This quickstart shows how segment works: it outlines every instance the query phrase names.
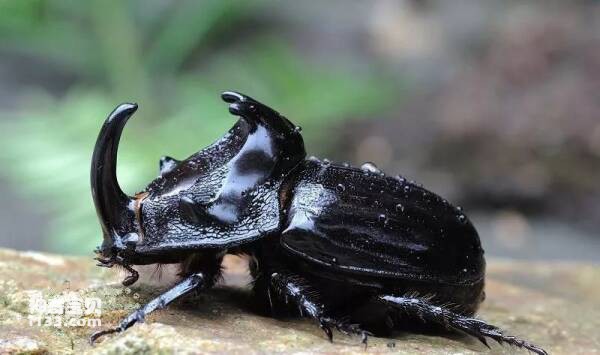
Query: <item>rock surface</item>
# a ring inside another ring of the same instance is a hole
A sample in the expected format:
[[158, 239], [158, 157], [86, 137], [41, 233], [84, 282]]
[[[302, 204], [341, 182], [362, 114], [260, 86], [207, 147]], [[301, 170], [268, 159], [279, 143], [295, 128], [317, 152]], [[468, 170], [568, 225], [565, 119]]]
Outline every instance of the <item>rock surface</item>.
[[[46, 300], [58, 295], [76, 294], [84, 298], [98, 297], [102, 302], [101, 327], [112, 325], [139, 305], [157, 294], [173, 280], [166, 269], [162, 281], [158, 282], [156, 273], [151, 272], [130, 288], [124, 288], [119, 282], [123, 276], [117, 271], [98, 268], [91, 259], [0, 249], [0, 354], [9, 353], [43, 354], [50, 353], [139, 354], [162, 353], [316, 353], [394, 353], [421, 354], [528, 353], [490, 343], [492, 348], [488, 349], [472, 339], [461, 336], [440, 336], [400, 333], [389, 339], [371, 337], [366, 352], [358, 339], [334, 333], [334, 343], [329, 343], [320, 329], [311, 320], [276, 320], [259, 315], [249, 307], [247, 290], [223, 286], [204, 294], [180, 301], [169, 307], [150, 316], [146, 323], [135, 326], [123, 334], [108, 336], [92, 348], [86, 340], [95, 327], [59, 327], [30, 324], [30, 297], [37, 292]], [[487, 298], [480, 312], [481, 317], [515, 335], [519, 335], [543, 347], [552, 354], [588, 354], [600, 352], [600, 267], [569, 263], [533, 263], [491, 260], [488, 267]], [[242, 284], [248, 279], [240, 259], [228, 258], [226, 284]]]

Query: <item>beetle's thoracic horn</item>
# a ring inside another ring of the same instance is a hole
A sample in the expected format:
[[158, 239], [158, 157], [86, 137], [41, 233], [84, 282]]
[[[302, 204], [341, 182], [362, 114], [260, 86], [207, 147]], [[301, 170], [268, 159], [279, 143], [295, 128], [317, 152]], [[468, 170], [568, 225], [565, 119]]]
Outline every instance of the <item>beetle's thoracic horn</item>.
[[111, 238], [122, 222], [123, 217], [127, 215], [128, 206], [133, 199], [125, 194], [121, 189], [118, 183], [116, 175], [117, 154], [120, 137], [123, 129], [127, 121], [137, 109], [137, 105], [126, 103], [118, 106], [107, 118], [98, 136], [92, 158], [91, 173], [91, 182], [92, 194], [97, 213], [105, 236]]

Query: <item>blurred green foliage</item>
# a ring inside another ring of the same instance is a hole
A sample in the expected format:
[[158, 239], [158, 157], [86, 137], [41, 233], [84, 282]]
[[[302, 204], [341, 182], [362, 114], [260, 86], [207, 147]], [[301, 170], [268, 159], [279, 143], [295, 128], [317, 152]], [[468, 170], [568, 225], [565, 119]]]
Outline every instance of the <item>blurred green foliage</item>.
[[132, 1], [94, 0], [90, 1], [0, 0], [0, 50], [37, 58], [76, 77], [61, 96], [33, 87], [22, 95], [17, 113], [1, 113], [0, 130], [6, 134], [0, 142], [1, 173], [11, 180], [18, 189], [55, 216], [45, 237], [46, 248], [72, 254], [89, 252], [101, 240], [89, 189], [89, 165], [95, 139], [104, 118], [121, 100], [140, 102], [140, 110], [122, 135], [117, 176], [124, 189], [130, 193], [142, 189], [157, 173], [159, 156], [166, 155], [183, 158], [218, 138], [235, 122], [219, 98], [219, 92], [228, 89], [241, 91], [273, 106], [304, 128], [308, 143], [323, 143], [327, 130], [343, 119], [369, 116], [381, 110], [391, 101], [392, 83], [381, 73], [351, 71], [342, 65], [318, 66], [302, 58], [268, 29], [254, 29], [257, 15], [268, 10], [269, 3], [237, 1]]

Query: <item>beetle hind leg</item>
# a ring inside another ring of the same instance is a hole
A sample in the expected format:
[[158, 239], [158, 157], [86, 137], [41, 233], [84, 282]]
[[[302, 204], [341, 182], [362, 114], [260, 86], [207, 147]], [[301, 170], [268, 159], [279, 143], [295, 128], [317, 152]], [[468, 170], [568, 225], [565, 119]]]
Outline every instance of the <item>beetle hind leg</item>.
[[308, 315], [317, 321], [320, 327], [325, 333], [331, 342], [333, 338], [332, 329], [335, 329], [346, 335], [357, 335], [361, 337], [361, 342], [366, 345], [370, 333], [360, 328], [359, 324], [352, 324], [343, 318], [332, 316], [325, 302], [321, 298], [319, 293], [308, 281], [301, 277], [292, 273], [286, 272], [273, 272], [270, 276], [269, 297], [271, 297], [270, 289], [273, 289], [278, 295], [286, 300], [290, 300], [298, 306], [301, 314]]
[[447, 329], [462, 332], [472, 336], [478, 339], [485, 345], [489, 347], [485, 338], [490, 338], [501, 344], [505, 343], [517, 347], [526, 349], [539, 355], [547, 355], [546, 351], [535, 345], [514, 336], [506, 335], [497, 327], [489, 324], [481, 320], [461, 315], [439, 306], [437, 306], [424, 299], [415, 297], [407, 297], [388, 295], [383, 295], [376, 297], [379, 301], [392, 308], [416, 318], [443, 326]]

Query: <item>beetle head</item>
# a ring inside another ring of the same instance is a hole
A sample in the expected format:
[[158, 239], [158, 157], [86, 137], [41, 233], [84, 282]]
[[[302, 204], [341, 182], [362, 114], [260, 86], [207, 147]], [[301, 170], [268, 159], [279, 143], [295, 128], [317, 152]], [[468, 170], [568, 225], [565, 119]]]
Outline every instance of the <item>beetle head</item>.
[[125, 124], [138, 107], [133, 104], [124, 104], [116, 108], [106, 120], [97, 140], [92, 161], [91, 181], [93, 198], [104, 236], [103, 244], [97, 249], [102, 266], [156, 263], [154, 262], [177, 262], [181, 255], [202, 248], [223, 248], [255, 239], [279, 226], [281, 204], [279, 190], [284, 178], [305, 156], [302, 138], [294, 125], [275, 111], [249, 97], [233, 92], [226, 92], [221, 96], [229, 104], [229, 111], [240, 118], [231, 130], [223, 137], [208, 147], [181, 161], [166, 157], [160, 159], [160, 175], [141, 192], [131, 197], [122, 192], [116, 178], [116, 164], [119, 139]]

